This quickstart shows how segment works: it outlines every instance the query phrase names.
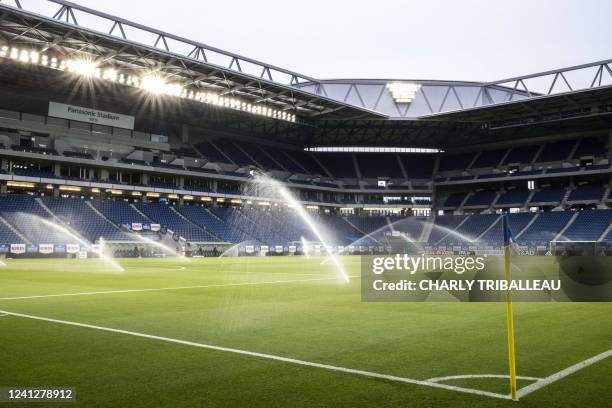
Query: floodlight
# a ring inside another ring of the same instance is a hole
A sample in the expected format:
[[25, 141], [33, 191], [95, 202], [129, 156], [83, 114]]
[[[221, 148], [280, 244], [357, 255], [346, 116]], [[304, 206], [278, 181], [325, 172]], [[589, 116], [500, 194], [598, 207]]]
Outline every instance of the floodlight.
[[164, 79], [159, 76], [154, 74], [150, 74], [142, 78], [141, 88], [147, 91], [155, 94], [159, 94], [164, 93], [167, 85]]
[[85, 77], [91, 77], [96, 75], [97, 69], [97, 65], [94, 61], [85, 59], [73, 59], [75, 60], [70, 60], [65, 63], [66, 68], [67, 67], [68, 71]]
[[110, 81], [114, 82], [117, 80], [118, 76], [118, 74], [116, 70], [111, 68], [112, 69], [107, 69], [104, 71], [103, 78]]
[[421, 85], [419, 84], [403, 82], [391, 82], [386, 85], [396, 103], [409, 103], [413, 101], [417, 93], [420, 89]]

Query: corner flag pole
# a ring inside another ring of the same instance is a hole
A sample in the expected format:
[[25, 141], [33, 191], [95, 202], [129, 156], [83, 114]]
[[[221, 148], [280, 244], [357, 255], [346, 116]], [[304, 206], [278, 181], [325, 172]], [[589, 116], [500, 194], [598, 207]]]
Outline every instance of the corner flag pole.
[[[510, 288], [506, 292], [506, 306], [507, 328], [508, 351], [509, 365], [510, 389], [511, 398], [516, 401], [517, 397], [516, 366], [514, 326], [513, 315], [512, 294]], [[502, 221], [504, 238], [504, 262], [505, 278], [509, 285], [512, 279], [511, 270], [510, 257], [511, 247], [514, 243], [514, 238], [508, 224], [507, 216], [505, 213], [502, 217]]]

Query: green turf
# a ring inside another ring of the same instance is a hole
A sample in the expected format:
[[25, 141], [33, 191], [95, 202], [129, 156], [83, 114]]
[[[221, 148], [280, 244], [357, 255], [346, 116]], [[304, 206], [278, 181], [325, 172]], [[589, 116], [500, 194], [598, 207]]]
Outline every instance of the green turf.
[[[0, 300], [0, 310], [10, 311], [288, 357], [303, 360], [418, 379], [467, 374], [505, 374], [507, 370], [505, 311], [503, 303], [361, 303], [359, 277], [346, 284], [336, 279], [331, 265], [321, 265], [320, 259], [282, 257], [201, 259], [187, 263], [174, 260], [121, 260], [126, 272], [112, 272], [99, 260], [36, 260], [6, 261], [7, 266], [0, 269], [0, 298], [85, 292], [189, 286], [208, 286], [190, 289]], [[0, 386], [68, 386], [76, 388], [78, 402], [69, 406], [123, 407], [332, 406], [485, 407], [514, 406], [514, 402], [417, 385], [399, 383], [253, 357], [191, 347], [126, 335], [8, 316], [0, 317]], [[545, 377], [566, 367], [612, 348], [612, 305], [608, 303], [516, 303], [515, 308], [519, 375]], [[612, 400], [610, 381], [612, 362], [609, 358], [529, 395], [517, 403], [523, 406], [604, 407]], [[454, 385], [507, 394], [507, 379], [463, 379], [446, 382]], [[359, 257], [343, 258], [350, 275], [359, 275]]]

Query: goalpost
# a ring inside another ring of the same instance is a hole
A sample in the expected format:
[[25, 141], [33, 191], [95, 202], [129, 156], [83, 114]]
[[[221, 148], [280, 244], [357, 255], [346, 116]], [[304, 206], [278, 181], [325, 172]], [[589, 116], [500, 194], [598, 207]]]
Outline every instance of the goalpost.
[[553, 256], [591, 256], [606, 255], [606, 243], [597, 241], [571, 241], [568, 240], [564, 241], [550, 241], [550, 254]]

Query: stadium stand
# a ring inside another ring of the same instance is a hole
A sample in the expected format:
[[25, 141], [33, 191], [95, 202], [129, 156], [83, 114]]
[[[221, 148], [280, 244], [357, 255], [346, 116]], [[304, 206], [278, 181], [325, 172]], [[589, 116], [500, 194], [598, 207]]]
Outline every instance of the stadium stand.
[[408, 177], [412, 179], [431, 179], [434, 170], [436, 159], [436, 155], [426, 154], [403, 154], [399, 155], [400, 159]]
[[508, 190], [501, 194], [499, 198], [495, 204], [495, 206], [511, 206], [522, 207], [527, 200], [529, 195], [529, 191], [524, 189], [514, 188], [516, 189]]
[[396, 154], [375, 154], [361, 153], [355, 155], [360, 171], [362, 177], [367, 178], [404, 178], [398, 162]]
[[155, 203], [138, 203], [137, 208], [149, 218], [170, 230], [175, 234], [189, 241], [196, 242], [216, 242], [221, 241], [218, 237], [189, 221], [179, 213], [174, 210], [171, 206]]
[[496, 150], [482, 151], [473, 164], [471, 168], [481, 168], [496, 167], [500, 163], [502, 159], [505, 155], [508, 149], [498, 149]]
[[107, 218], [118, 225], [123, 224], [140, 223], [145, 224], [150, 222], [150, 220], [137, 211], [130, 203], [124, 201], [96, 200], [91, 202], [95, 208]]
[[441, 155], [440, 159], [440, 163], [438, 171], [445, 172], [443, 171], [462, 170], [467, 169], [474, 157], [475, 153], [463, 153], [459, 154], [445, 154]]
[[604, 186], [600, 185], [592, 185], [586, 184], [577, 186], [570, 194], [568, 198], [568, 202], [587, 201], [591, 201], [598, 202], [602, 200], [605, 190]]
[[465, 208], [474, 207], [488, 207], [492, 205], [493, 201], [497, 195], [497, 192], [489, 190], [481, 190], [483, 191], [478, 191], [469, 197], [466, 201], [464, 205]]
[[526, 146], [516, 147], [512, 148], [504, 160], [504, 164], [515, 164], [513, 163], [527, 164], [531, 163], [535, 155], [538, 151], [540, 147], [539, 145], [534, 145], [530, 146]]
[[454, 208], [459, 207], [464, 200], [467, 194], [468, 193], [453, 193], [449, 195], [444, 203], [443, 207]]
[[546, 144], [537, 159], [537, 162], [548, 162], [563, 161], [569, 158], [569, 156], [576, 142], [575, 140], [563, 140], [555, 142]]
[[[448, 81], [415, 81], [421, 89], [410, 103], [396, 101], [388, 81], [353, 81], [339, 100], [334, 90], [338, 83], [322, 81], [314, 87], [298, 74], [289, 76], [287, 83], [276, 83], [267, 65], [257, 66], [258, 78], [239, 67], [259, 63], [232, 58], [221, 82], [211, 71], [208, 61], [181, 58], [180, 53], [162, 61], [140, 44], [123, 37], [121, 47], [91, 29], [78, 45], [67, 34], [78, 35], [85, 27], [49, 24], [35, 14], [18, 7], [3, 7], [3, 37], [20, 39], [13, 44], [21, 53], [3, 51], [0, 82], [9, 86], [0, 87], [0, 145], [3, 155], [0, 165], [0, 237], [3, 251], [7, 243], [66, 244], [66, 234], [45, 226], [44, 219], [93, 243], [99, 240], [133, 242], [136, 233], [125, 227], [134, 224], [162, 224], [158, 239], [184, 244], [226, 246], [247, 242], [273, 246], [319, 239], [293, 212], [277, 201], [279, 192], [259, 192], [249, 173], [255, 166], [274, 179], [287, 184], [331, 238], [331, 245], [376, 244], [422, 240], [430, 244], [468, 245], [478, 242], [500, 245], [501, 212], [507, 211], [511, 228], [523, 243], [549, 242], [561, 233], [569, 240], [612, 240], [611, 220], [609, 123], [594, 117], [593, 105], [604, 111], [596, 82], [579, 98], [538, 98], [539, 109], [529, 109], [531, 94], [515, 87], [516, 95], [506, 94], [506, 87]], [[161, 93], [155, 110], [141, 100], [148, 90], [139, 86], [137, 92], [124, 92], [133, 86], [122, 80], [120, 86], [99, 87], [73, 101], [69, 89], [81, 74], [36, 63], [37, 57], [54, 55], [68, 65], [70, 58], [102, 52], [94, 38], [105, 48], [99, 73], [111, 66], [122, 72], [131, 72], [145, 54], [164, 78], [171, 77], [186, 91], [179, 96]], [[133, 126], [120, 127], [49, 115], [50, 100], [134, 117]], [[442, 108], [451, 100], [459, 102], [450, 112]], [[37, 28], [17, 33], [27, 21]], [[515, 82], [523, 85], [540, 74]], [[378, 186], [376, 179], [387, 179], [386, 186]], [[205, 89], [207, 99], [193, 94]], [[347, 102], [357, 96], [361, 103]], [[40, 86], [53, 80], [53, 86]]]
[[95, 242], [99, 241], [101, 237], [110, 241], [132, 241], [135, 239], [119, 229], [118, 227], [102, 216], [92, 207], [88, 205], [88, 201], [78, 198], [61, 198], [43, 197], [44, 204], [66, 224], [81, 235], [91, 242]]
[[544, 203], [559, 204], [564, 197], [566, 193], [565, 189], [561, 187], [549, 186], [550, 187], [545, 187], [538, 191], [534, 193], [530, 201], [532, 203]]
[[540, 242], [548, 242], [554, 240], [557, 235], [567, 224], [573, 215], [573, 213], [564, 211], [553, 211], [540, 213], [535, 220], [521, 235], [516, 237], [519, 243]]
[[346, 153], [318, 153], [316, 156], [323, 166], [336, 178], [355, 178], [357, 177], [353, 163], [353, 155]]
[[601, 236], [607, 229], [612, 221], [612, 210], [607, 209], [605, 210], [587, 210], [581, 211], [564, 232], [560, 240], [579, 241], [598, 241]]
[[589, 156], [599, 157], [603, 157], [607, 155], [607, 150], [604, 143], [601, 139], [596, 137], [590, 138], [584, 138], [579, 141], [579, 144], [573, 156], [574, 159]]
[[[41, 220], [45, 220], [51, 223], [57, 222], [52, 215], [47, 211], [35, 197], [28, 195], [0, 195], [0, 215], [7, 221], [29, 241], [34, 244], [66, 244], [66, 238], [65, 234], [56, 229], [44, 224]], [[22, 241], [20, 238], [18, 242]]]

